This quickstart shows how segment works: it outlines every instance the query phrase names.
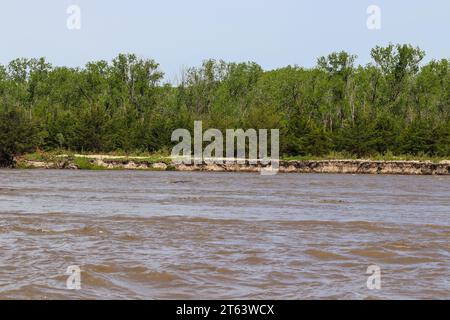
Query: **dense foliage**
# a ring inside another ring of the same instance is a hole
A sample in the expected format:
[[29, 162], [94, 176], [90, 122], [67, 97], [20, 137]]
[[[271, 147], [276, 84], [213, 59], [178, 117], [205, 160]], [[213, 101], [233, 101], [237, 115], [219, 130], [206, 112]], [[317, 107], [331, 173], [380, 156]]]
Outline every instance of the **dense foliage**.
[[170, 139], [172, 131], [177, 128], [192, 128], [194, 120], [204, 120], [204, 128], [279, 128], [281, 132], [281, 153], [287, 155], [310, 155], [319, 156], [333, 151], [364, 155], [379, 153], [408, 154], [450, 155], [450, 59], [434, 60], [421, 66], [424, 52], [408, 45], [391, 45], [372, 49], [373, 62], [364, 66], [355, 65], [356, 57], [345, 52], [334, 53], [318, 59], [317, 66], [309, 69], [293, 66], [265, 72], [257, 63], [228, 63], [213, 60], [205, 61], [201, 67], [186, 69], [178, 86], [163, 84], [163, 75], [155, 61], [138, 58], [134, 55], [120, 55], [110, 63], [103, 61], [89, 63], [83, 68], [54, 67], [43, 59], [17, 59], [0, 68], [0, 157], [3, 163], [11, 161], [12, 157], [31, 148], [105, 152], [121, 150], [127, 152], [168, 150], [173, 145]]
[[9, 111], [4, 111], [0, 113], [0, 167], [9, 166], [13, 163], [15, 155], [32, 150], [36, 145], [36, 128], [23, 112], [14, 110]]

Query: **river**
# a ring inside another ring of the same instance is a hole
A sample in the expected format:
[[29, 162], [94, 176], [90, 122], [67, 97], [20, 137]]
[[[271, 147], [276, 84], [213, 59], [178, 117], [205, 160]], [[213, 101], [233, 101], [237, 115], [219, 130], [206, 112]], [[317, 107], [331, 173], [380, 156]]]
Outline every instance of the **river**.
[[[6, 170], [0, 170], [0, 299], [404, 299], [450, 299], [450, 176], [399, 176], [311, 174], [280, 174], [273, 176], [245, 173], [212, 173], [128, 171]], [[81, 271], [81, 290], [67, 290], [68, 266], [78, 266]], [[371, 289], [367, 287], [368, 266], [379, 266], [381, 289]]]

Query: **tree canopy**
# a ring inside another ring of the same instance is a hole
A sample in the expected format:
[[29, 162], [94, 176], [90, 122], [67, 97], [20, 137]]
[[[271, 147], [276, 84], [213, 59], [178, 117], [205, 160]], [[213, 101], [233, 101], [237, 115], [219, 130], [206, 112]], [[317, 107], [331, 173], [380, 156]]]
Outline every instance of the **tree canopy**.
[[356, 65], [357, 56], [342, 51], [318, 58], [316, 67], [307, 69], [293, 65], [266, 72], [255, 62], [237, 63], [211, 60], [205, 61], [201, 67], [185, 69], [178, 85], [163, 83], [164, 75], [154, 60], [140, 58], [132, 54], [121, 54], [110, 62], [100, 61], [91, 62], [82, 68], [55, 67], [44, 59], [15, 59], [5, 66], [0, 65], [0, 164], [10, 164], [14, 156], [31, 149], [51, 150], [59, 148], [82, 152], [141, 151], [155, 152], [172, 148], [171, 133], [178, 128], [192, 129], [194, 120], [203, 120], [205, 127], [222, 129], [231, 128], [280, 128], [280, 152], [285, 155], [307, 155], [318, 156], [332, 152], [346, 152], [361, 156], [389, 152], [396, 154], [423, 154], [450, 156], [450, 59], [434, 60], [422, 65], [425, 54], [421, 49], [406, 45], [391, 45], [373, 48], [371, 52], [372, 62], [364, 66]]

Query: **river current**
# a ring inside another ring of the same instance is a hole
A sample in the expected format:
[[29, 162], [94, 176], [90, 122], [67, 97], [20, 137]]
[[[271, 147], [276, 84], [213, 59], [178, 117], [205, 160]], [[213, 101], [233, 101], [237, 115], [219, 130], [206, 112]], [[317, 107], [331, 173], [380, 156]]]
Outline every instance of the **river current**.
[[[25, 170], [0, 170], [0, 299], [348, 299], [450, 299], [450, 176], [400, 176], [309, 174], [280, 174], [273, 176], [245, 173], [210, 173], [188, 172]], [[80, 268], [80, 290], [69, 290], [67, 284], [69, 265]], [[369, 288], [367, 269], [371, 266], [379, 267], [381, 288]]]

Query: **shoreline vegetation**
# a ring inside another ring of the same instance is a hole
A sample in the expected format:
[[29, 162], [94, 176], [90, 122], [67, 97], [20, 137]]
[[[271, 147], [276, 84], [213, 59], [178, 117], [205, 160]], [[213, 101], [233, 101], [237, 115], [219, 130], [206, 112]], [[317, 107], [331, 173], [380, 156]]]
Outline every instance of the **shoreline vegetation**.
[[[41, 152], [37, 153], [27, 154], [17, 158], [15, 168], [26, 169], [51, 169], [92, 170], [134, 170], [169, 171], [193, 171], [216, 172], [258, 172], [266, 166], [259, 164], [249, 164], [248, 161], [244, 164], [229, 163], [219, 164], [210, 164], [204, 163], [200, 165], [173, 164], [170, 157], [162, 154], [132, 155], [108, 154], [103, 155], [97, 154], [76, 154], [64, 152], [50, 153]], [[395, 157], [388, 155], [380, 156], [376, 159], [368, 159], [344, 158], [344, 155], [339, 156], [335, 154], [335, 158], [325, 157], [314, 159], [306, 157], [289, 157], [279, 161], [279, 172], [284, 173], [333, 173], [356, 174], [390, 174], [413, 175], [450, 175], [450, 160], [424, 157], [414, 160], [407, 156], [402, 157]]]
[[[175, 144], [171, 138], [174, 131], [181, 128], [193, 132], [194, 121], [202, 121], [205, 128], [215, 128], [223, 133], [228, 129], [278, 129], [280, 134], [279, 151], [285, 160], [345, 160], [332, 155], [344, 155], [345, 159], [400, 160], [407, 154], [407, 159], [429, 160], [450, 158], [450, 59], [431, 60], [422, 64], [426, 53], [419, 48], [404, 44], [390, 44], [384, 47], [377, 46], [371, 50], [372, 61], [365, 65], [357, 65], [356, 56], [345, 51], [337, 52], [318, 58], [316, 66], [309, 68], [290, 66], [267, 71], [255, 62], [231, 63], [208, 59], [199, 67], [186, 68], [181, 74], [177, 83], [164, 83], [164, 75], [156, 61], [131, 54], [120, 54], [111, 61], [96, 61], [74, 68], [52, 65], [43, 58], [37, 59], [18, 58], [0, 67], [0, 167], [11, 167], [16, 159], [38, 150], [72, 150], [74, 154], [104, 154], [122, 152], [129, 154], [139, 151], [149, 156], [153, 154], [169, 154]], [[90, 161], [75, 159], [80, 167], [91, 166]]]

